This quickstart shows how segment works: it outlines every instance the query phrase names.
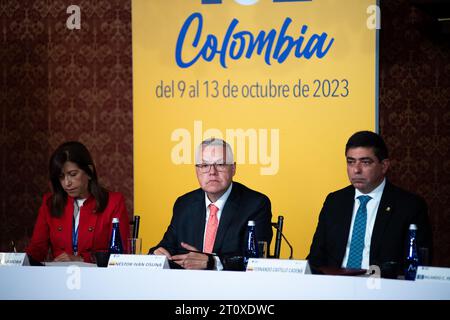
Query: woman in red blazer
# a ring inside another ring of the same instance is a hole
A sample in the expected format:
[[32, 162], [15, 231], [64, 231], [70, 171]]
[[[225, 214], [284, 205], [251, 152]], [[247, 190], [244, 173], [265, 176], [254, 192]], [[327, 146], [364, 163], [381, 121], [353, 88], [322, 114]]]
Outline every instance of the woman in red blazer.
[[96, 170], [91, 155], [85, 146], [78, 142], [66, 142], [57, 148], [50, 159], [49, 172], [53, 193], [45, 194], [38, 215], [31, 241], [26, 251], [35, 261], [44, 261], [48, 255], [49, 245], [55, 261], [77, 261], [92, 262], [93, 254], [97, 251], [104, 251], [108, 249], [111, 234], [113, 218], [119, 218], [121, 235], [123, 246], [126, 252], [126, 240], [129, 236], [129, 222], [124, 197], [119, 192], [110, 192], [103, 188], [98, 182]]

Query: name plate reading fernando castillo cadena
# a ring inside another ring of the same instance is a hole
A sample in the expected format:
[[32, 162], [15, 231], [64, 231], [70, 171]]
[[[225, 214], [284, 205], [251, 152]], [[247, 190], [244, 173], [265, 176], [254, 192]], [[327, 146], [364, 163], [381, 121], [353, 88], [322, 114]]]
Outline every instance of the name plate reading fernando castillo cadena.
[[246, 271], [263, 272], [280, 272], [285, 273], [308, 274], [312, 274], [307, 260], [298, 260], [276, 259], [270, 259], [252, 258], [249, 259]]

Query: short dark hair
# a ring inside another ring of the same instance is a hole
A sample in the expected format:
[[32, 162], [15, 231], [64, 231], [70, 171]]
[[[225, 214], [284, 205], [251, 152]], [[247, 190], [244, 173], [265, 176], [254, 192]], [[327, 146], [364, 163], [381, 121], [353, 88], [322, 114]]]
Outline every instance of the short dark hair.
[[71, 141], [61, 144], [53, 153], [49, 162], [49, 176], [52, 187], [52, 195], [49, 199], [48, 204], [50, 208], [51, 215], [57, 217], [62, 215], [67, 199], [67, 194], [63, 188], [60, 181], [60, 176], [65, 163], [68, 161], [75, 163], [81, 169], [90, 177], [88, 188], [89, 191], [96, 200], [96, 212], [101, 212], [105, 209], [108, 202], [108, 192], [99, 183], [95, 166], [91, 156], [87, 148], [81, 143], [77, 141]]
[[360, 147], [369, 147], [373, 148], [375, 156], [381, 161], [388, 158], [388, 150], [386, 145], [382, 137], [376, 133], [369, 131], [360, 131], [353, 134], [349, 139], [346, 145], [345, 151], [346, 155], [349, 149]]

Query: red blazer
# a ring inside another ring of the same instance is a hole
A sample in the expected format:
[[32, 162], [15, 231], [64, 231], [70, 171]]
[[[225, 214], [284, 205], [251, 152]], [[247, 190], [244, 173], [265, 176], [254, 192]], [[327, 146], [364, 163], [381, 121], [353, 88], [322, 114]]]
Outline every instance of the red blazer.
[[[117, 192], [109, 192], [109, 198], [108, 203], [104, 211], [100, 213], [95, 213], [96, 202], [94, 197], [90, 196], [84, 203], [80, 210], [78, 234], [78, 254], [82, 256], [85, 262], [92, 262], [91, 254], [97, 251], [103, 251], [108, 249], [111, 234], [113, 218], [119, 218], [120, 224], [120, 231], [124, 249], [127, 251], [126, 246], [126, 241], [129, 236], [129, 223], [128, 216], [123, 195]], [[74, 199], [69, 196], [63, 213], [60, 217], [54, 217], [50, 215], [50, 209], [47, 204], [47, 200], [52, 195], [49, 193], [44, 195], [42, 204], [39, 210], [31, 241], [26, 251], [32, 258], [38, 261], [44, 261], [47, 256], [50, 245], [54, 258], [64, 252], [73, 256], [72, 236]]]

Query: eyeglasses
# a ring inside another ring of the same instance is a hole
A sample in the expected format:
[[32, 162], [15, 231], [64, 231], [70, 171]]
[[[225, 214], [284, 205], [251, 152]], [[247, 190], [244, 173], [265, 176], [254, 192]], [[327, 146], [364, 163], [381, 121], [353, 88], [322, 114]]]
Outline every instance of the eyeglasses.
[[217, 172], [222, 172], [226, 171], [228, 166], [230, 166], [230, 164], [216, 163], [212, 163], [214, 164], [197, 164], [195, 165], [199, 170], [202, 173], [209, 173], [212, 167], [214, 166], [215, 170], [219, 171]]

